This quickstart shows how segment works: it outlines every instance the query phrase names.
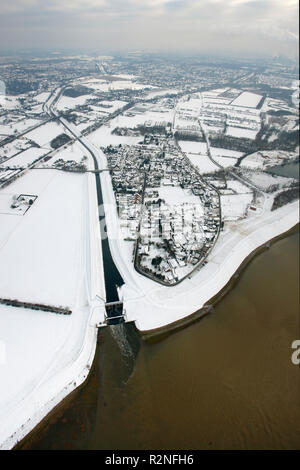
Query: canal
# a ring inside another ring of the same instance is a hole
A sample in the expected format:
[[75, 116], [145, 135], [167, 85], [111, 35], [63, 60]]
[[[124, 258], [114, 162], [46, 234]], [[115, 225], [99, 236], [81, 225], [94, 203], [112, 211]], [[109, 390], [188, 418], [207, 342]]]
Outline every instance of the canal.
[[82, 388], [74, 392], [31, 433], [17, 448], [24, 449], [213, 449], [300, 449], [300, 369], [291, 362], [291, 342], [300, 338], [299, 325], [299, 231], [275, 243], [267, 250], [255, 257], [244, 271], [236, 285], [209, 315], [183, 329], [173, 333], [160, 340], [149, 342], [142, 340], [131, 323], [116, 325], [100, 330], [96, 356], [90, 377]]
[[[98, 173], [99, 169], [98, 161], [96, 155], [87, 143], [75, 133], [71, 128], [66, 125], [66, 122], [59, 119], [60, 123], [72, 134], [91, 155], [94, 163], [95, 177], [97, 197], [100, 231], [102, 252], [102, 260], [99, 260], [99, 264], [103, 259], [103, 267], [105, 287], [106, 297], [106, 302], [109, 303], [119, 301], [118, 287], [123, 286], [124, 281], [116, 266], [111, 254], [107, 232], [105, 210], [109, 210], [109, 205], [104, 206], [103, 201], [103, 196], [102, 192], [100, 174]], [[117, 314], [111, 310], [111, 311], [106, 314], [113, 317]], [[122, 306], [119, 310], [118, 315], [122, 312]]]

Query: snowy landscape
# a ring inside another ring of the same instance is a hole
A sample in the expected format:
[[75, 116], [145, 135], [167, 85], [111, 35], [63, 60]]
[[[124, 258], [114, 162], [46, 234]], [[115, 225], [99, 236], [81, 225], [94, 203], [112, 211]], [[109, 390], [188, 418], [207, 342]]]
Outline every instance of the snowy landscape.
[[[243, 262], [254, 250], [294, 227], [299, 222], [299, 140], [298, 108], [293, 99], [295, 70], [287, 66], [269, 63], [265, 65], [266, 82], [258, 67], [250, 63], [242, 70], [237, 67], [222, 69], [221, 64], [200, 65], [197, 77], [184, 65], [173, 75], [163, 60], [154, 65], [114, 58], [104, 61], [66, 58], [48, 75], [48, 79], [36, 85], [32, 76], [32, 87], [21, 92], [11, 89], [0, 103], [0, 363], [2, 384], [0, 390], [0, 448], [11, 448], [23, 437], [59, 402], [86, 379], [93, 360], [98, 328], [106, 326], [119, 313], [123, 321], [133, 321], [140, 332], [146, 332], [172, 324], [204, 308], [230, 281]], [[108, 268], [108, 252], [121, 282], [116, 282]], [[0, 68], [0, 74], [9, 76], [9, 65]], [[295, 168], [288, 177], [281, 169]], [[71, 62], [73, 74], [64, 71]], [[156, 76], [158, 70], [161, 75], [161, 84]]]

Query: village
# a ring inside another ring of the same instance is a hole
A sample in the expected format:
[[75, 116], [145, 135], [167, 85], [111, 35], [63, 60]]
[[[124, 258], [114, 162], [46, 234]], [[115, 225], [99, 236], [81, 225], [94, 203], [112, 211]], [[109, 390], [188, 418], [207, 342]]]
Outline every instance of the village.
[[99, 330], [108, 325], [113, 330], [130, 322], [140, 332], [149, 332], [186, 322], [211, 310], [210, 302], [224, 292], [253, 253], [298, 224], [299, 121], [296, 107], [292, 100], [297, 72], [294, 65], [278, 64], [272, 59], [262, 63], [244, 59], [238, 61], [135, 53], [120, 56], [54, 54], [50, 56], [1, 57], [0, 69], [0, 310], [2, 341], [7, 347], [7, 363], [2, 365], [3, 386], [0, 391], [0, 448], [12, 448], [66, 396], [86, 380], [92, 367]]
[[[207, 184], [181, 151], [173, 138], [157, 136], [161, 143], [154, 145], [149, 143], [136, 146], [123, 145], [118, 147], [107, 146], [106, 153], [116, 198], [121, 230], [124, 240], [135, 242], [132, 247], [135, 267], [137, 271], [163, 284], [172, 285], [181, 281], [204, 262], [217, 239], [221, 223], [219, 194], [215, 188]], [[146, 134], [143, 142], [151, 142], [156, 137]]]

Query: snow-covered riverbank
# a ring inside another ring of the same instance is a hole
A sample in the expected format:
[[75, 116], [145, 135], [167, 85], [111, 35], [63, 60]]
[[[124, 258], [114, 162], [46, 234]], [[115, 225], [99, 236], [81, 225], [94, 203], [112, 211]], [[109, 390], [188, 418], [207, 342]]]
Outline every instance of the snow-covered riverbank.
[[47, 302], [54, 305], [68, 305], [72, 311], [72, 315], [64, 316], [46, 312], [0, 305], [0, 449], [10, 449], [29, 432], [65, 397], [82, 383], [87, 377], [94, 357], [97, 337], [97, 324], [104, 320], [104, 303], [105, 293], [96, 190], [93, 174], [78, 175], [60, 173], [53, 170], [34, 170], [11, 185], [9, 194], [32, 193], [37, 195], [37, 200], [24, 216], [0, 213], [0, 268], [3, 272], [2, 280], [10, 281], [8, 287], [2, 282], [0, 288], [3, 295], [9, 290], [9, 297], [38, 302]]
[[[72, 315], [64, 317], [45, 312], [28, 310], [0, 305], [0, 372], [1, 376], [0, 399], [0, 449], [10, 449], [42, 420], [57, 404], [84, 381], [88, 375], [96, 350], [97, 324], [104, 321], [104, 306], [105, 292], [96, 190], [93, 174], [77, 175], [58, 174], [55, 170], [34, 170], [10, 186], [7, 198], [15, 194], [35, 194], [37, 198], [25, 217], [0, 212], [0, 276], [3, 281], [0, 287], [0, 295], [27, 301], [44, 302], [71, 307]], [[134, 321], [138, 329], [143, 332], [165, 327], [192, 314], [200, 309], [225, 286], [248, 255], [271, 239], [287, 231], [299, 222], [299, 201], [291, 203], [273, 212], [265, 211], [255, 214], [247, 219], [226, 224], [206, 265], [191, 277], [172, 287], [161, 286], [136, 272], [132, 262], [132, 242], [125, 241], [119, 237], [119, 224], [111, 178], [105, 170], [100, 176], [104, 203], [108, 208], [106, 219], [110, 249], [115, 263], [125, 282], [120, 290], [127, 320]], [[85, 136], [82, 141], [95, 155], [102, 170], [107, 168], [106, 156]], [[88, 152], [77, 142], [76, 158], [80, 159]], [[81, 136], [74, 127], [61, 118], [61, 124], [72, 130], [72, 135]], [[2, 204], [5, 210], [8, 199], [4, 199]]]
[[181, 319], [200, 309], [226, 285], [242, 263], [252, 252], [272, 239], [289, 230], [299, 222], [299, 202], [297, 201], [272, 212], [241, 222], [232, 225], [221, 234], [214, 250], [210, 255], [208, 264], [190, 279], [185, 280], [182, 284], [170, 288], [156, 287], [147, 293], [145, 297], [138, 300], [131, 299], [130, 291], [125, 289], [124, 296], [124, 303], [129, 320], [135, 320], [137, 328], [141, 331], [147, 331], [165, 326]]
[[[123, 287], [124, 303], [128, 319], [133, 320], [139, 330], [143, 332], [169, 325], [197, 311], [225, 286], [248, 255], [271, 239], [287, 231], [297, 224], [299, 219], [299, 202], [295, 202], [269, 214], [268, 221], [263, 221], [258, 217], [250, 222], [245, 222], [223, 233], [209, 263], [196, 276], [173, 288], [157, 287], [139, 297], [128, 285]], [[40, 422], [51, 410], [86, 379], [95, 354], [97, 334], [96, 324], [103, 319], [104, 308], [95, 309], [91, 304], [72, 313], [78, 318], [70, 328], [69, 340], [60, 345], [60, 337], [57, 342], [56, 359], [48, 369], [38, 370], [33, 369], [32, 383], [19, 394], [14, 397], [10, 393], [4, 409], [1, 405], [1, 414], [0, 449], [10, 449]], [[44, 313], [32, 312], [20, 309], [10, 308], [12, 346], [23, 340], [25, 335], [30, 342], [30, 327], [34, 316], [36, 336], [34, 341], [37, 348], [45, 347], [44, 329], [45, 325]], [[29, 327], [24, 331], [14, 327], [20, 320], [20, 315], [27, 320]], [[15, 374], [18, 370], [17, 366], [23, 371], [22, 360], [17, 354]], [[67, 355], [68, 360], [62, 368], [61, 360], [62, 354]], [[60, 322], [69, 320], [54, 315], [55, 321]], [[16, 379], [12, 379], [11, 386], [16, 386]], [[27, 360], [34, 364], [32, 357], [26, 357]], [[53, 322], [51, 313], [47, 321]], [[4, 306], [0, 306], [0, 312], [3, 313]], [[82, 328], [82, 335], [78, 334]]]

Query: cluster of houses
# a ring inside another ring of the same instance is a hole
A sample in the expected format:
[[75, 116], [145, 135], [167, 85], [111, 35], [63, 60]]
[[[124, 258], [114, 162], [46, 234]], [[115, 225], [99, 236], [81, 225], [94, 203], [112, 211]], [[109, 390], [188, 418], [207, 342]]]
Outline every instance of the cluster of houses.
[[[220, 205], [218, 192], [206, 183], [177, 146], [173, 138], [158, 135], [159, 145], [143, 144], [133, 146], [123, 145], [116, 147], [109, 146], [105, 149], [116, 198], [122, 236], [126, 240], [135, 241], [135, 264], [137, 269], [153, 279], [169, 285], [180, 281], [198, 265], [204, 262], [207, 255], [216, 240], [220, 227]], [[152, 137], [148, 142], [153, 142]]]
[[60, 158], [54, 162], [52, 166], [55, 168], [66, 171], [73, 172], [77, 172], [82, 173], [87, 171], [87, 167], [86, 166], [83, 162], [79, 162], [72, 160], [68, 160], [66, 161]]
[[[146, 210], [142, 212], [138, 250], [139, 267], [143, 270], [147, 269], [151, 271], [153, 276], [165, 280], [170, 283], [176, 282], [191, 271], [194, 266], [198, 264], [208, 251], [217, 233], [216, 226], [214, 232], [207, 232], [213, 228], [205, 225], [205, 221], [206, 217], [201, 204], [197, 204], [183, 203], [170, 206], [162, 201], [160, 206], [154, 208], [151, 206]], [[162, 260], [160, 263], [153, 263], [157, 258]]]

